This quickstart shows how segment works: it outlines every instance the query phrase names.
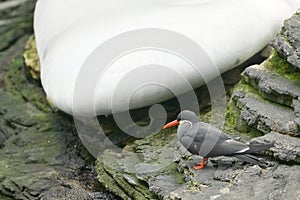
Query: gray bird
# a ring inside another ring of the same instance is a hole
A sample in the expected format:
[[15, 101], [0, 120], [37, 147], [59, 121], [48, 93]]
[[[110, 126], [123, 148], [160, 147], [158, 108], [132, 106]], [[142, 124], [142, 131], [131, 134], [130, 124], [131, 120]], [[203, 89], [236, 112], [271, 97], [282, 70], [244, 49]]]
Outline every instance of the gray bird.
[[201, 169], [205, 167], [209, 157], [224, 156], [233, 156], [238, 158], [249, 163], [257, 164], [263, 167], [267, 165], [258, 158], [250, 154], [255, 153], [266, 150], [273, 146], [273, 144], [253, 145], [254, 144], [247, 145], [243, 143], [236, 141], [232, 139], [226, 134], [212, 125], [206, 123], [200, 122], [198, 117], [193, 111], [185, 110], [180, 113], [177, 117], [177, 119], [165, 125], [163, 128], [164, 129], [174, 126], [179, 125], [177, 132], [178, 139], [180, 142], [190, 153], [198, 155], [203, 157], [203, 161], [192, 167], [196, 170]]

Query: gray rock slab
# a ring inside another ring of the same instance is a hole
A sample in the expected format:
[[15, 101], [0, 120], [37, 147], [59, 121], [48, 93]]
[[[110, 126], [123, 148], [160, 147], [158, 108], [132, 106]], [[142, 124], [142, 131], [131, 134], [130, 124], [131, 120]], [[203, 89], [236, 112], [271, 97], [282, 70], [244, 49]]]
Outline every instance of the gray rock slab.
[[274, 144], [274, 146], [270, 148], [269, 153], [274, 157], [280, 160], [287, 162], [294, 162], [300, 164], [300, 139], [286, 135], [283, 135], [276, 132], [272, 132], [260, 137], [256, 138], [250, 141], [252, 142], [262, 144]]
[[292, 17], [290, 19], [286, 20], [283, 27], [278, 35], [271, 43], [271, 44], [275, 49], [286, 57], [288, 62], [293, 65], [299, 68], [300, 68], [300, 31], [299, 33], [300, 27], [300, 10], [298, 10], [296, 14]]
[[[116, 187], [122, 190], [127, 195], [122, 198], [139, 199], [141, 194], [144, 199], [158, 198], [163, 199], [187, 199], [191, 200], [204, 199], [277, 199], [296, 199], [300, 196], [296, 186], [300, 183], [300, 174], [295, 172], [300, 170], [300, 165], [293, 165], [289, 166], [272, 161], [267, 161], [272, 164], [266, 168], [262, 168], [256, 165], [247, 164], [236, 158], [232, 157], [222, 157], [210, 158], [209, 162], [206, 168], [195, 171], [192, 167], [197, 163], [201, 161], [201, 158], [187, 153], [184, 149], [174, 141], [175, 134], [167, 133], [159, 133], [159, 134], [145, 138], [123, 148], [131, 151], [131, 153], [121, 152], [118, 153], [106, 152], [103, 157], [98, 159], [98, 170], [106, 168], [105, 173], [113, 179], [101, 179], [105, 176], [99, 176], [99, 181], [104, 180], [107, 184], [107, 188], [113, 191], [118, 191]], [[149, 153], [150, 148], [156, 155]], [[167, 149], [161, 149], [166, 145]]]
[[300, 96], [300, 84], [297, 82], [284, 77], [281, 75], [263, 65], [254, 65], [245, 69], [243, 73], [243, 80], [258, 90], [263, 97], [280, 104], [289, 106], [295, 108], [294, 100], [298, 100]]
[[295, 121], [295, 116], [293, 110], [287, 107], [280, 106], [280, 105], [269, 102], [267, 102], [261, 98], [257, 97], [250, 97], [244, 96], [238, 95], [240, 96], [236, 96], [237, 100], [237, 107], [241, 110], [240, 117], [250, 126], [264, 133], [268, 133], [271, 131], [276, 131], [285, 134], [293, 135], [295, 136], [299, 135], [299, 131], [298, 126]]

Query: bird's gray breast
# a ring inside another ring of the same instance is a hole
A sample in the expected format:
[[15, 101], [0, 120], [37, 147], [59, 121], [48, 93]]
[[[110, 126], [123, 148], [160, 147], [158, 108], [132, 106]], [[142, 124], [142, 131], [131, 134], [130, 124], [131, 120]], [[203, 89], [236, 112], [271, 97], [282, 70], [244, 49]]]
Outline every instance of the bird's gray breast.
[[[194, 154], [198, 154], [199, 156], [199, 152], [198, 152], [202, 144], [200, 139], [199, 141], [199, 139], [200, 136], [198, 132], [198, 126], [190, 126], [190, 124], [186, 124], [186, 123], [179, 126], [177, 132], [179, 142], [190, 152]], [[198, 141], [199, 142], [196, 142], [194, 141]]]
[[214, 156], [217, 154], [222, 154], [222, 148], [218, 148], [220, 144], [229, 139], [231, 139], [226, 135], [224, 134], [218, 129], [209, 124], [203, 123], [202, 124], [201, 122], [196, 125], [192, 127], [182, 126], [179, 127], [178, 134], [179, 140], [186, 149], [193, 154], [199, 155], [203, 157], [210, 156]]

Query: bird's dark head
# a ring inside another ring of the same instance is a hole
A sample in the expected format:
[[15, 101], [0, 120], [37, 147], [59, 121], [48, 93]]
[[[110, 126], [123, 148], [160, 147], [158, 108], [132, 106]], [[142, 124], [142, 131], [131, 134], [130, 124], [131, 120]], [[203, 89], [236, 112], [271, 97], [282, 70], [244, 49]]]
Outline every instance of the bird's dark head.
[[190, 123], [191, 125], [199, 122], [199, 119], [195, 113], [189, 110], [185, 110], [181, 112], [180, 112], [177, 117], [177, 119], [165, 125], [163, 128], [164, 129], [174, 126], [180, 125], [184, 123]]

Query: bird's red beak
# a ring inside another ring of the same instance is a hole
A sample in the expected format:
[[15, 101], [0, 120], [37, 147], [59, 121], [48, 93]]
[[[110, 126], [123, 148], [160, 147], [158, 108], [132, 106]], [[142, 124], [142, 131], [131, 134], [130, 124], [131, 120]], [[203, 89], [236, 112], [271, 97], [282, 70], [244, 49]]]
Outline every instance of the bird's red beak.
[[165, 129], [175, 126], [179, 125], [179, 121], [175, 120], [173, 121], [168, 123], [162, 128]]

